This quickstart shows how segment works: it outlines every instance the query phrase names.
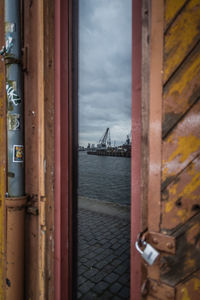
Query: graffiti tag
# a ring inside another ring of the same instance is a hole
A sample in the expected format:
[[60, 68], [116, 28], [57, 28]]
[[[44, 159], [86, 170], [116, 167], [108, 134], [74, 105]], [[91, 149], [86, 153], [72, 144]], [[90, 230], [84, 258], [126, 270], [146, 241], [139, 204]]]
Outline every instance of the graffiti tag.
[[11, 102], [16, 106], [21, 103], [21, 99], [17, 94], [13, 87], [11, 87], [7, 82], [6, 86], [7, 96], [9, 101]]

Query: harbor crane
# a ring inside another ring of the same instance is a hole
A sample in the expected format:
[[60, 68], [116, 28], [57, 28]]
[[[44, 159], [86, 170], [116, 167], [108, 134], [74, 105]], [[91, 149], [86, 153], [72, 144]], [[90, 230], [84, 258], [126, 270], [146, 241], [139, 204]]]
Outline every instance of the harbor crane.
[[100, 140], [99, 139], [99, 144], [96, 146], [101, 149], [106, 149], [108, 145], [109, 148], [111, 145], [110, 130], [111, 129], [107, 128], [104, 134]]

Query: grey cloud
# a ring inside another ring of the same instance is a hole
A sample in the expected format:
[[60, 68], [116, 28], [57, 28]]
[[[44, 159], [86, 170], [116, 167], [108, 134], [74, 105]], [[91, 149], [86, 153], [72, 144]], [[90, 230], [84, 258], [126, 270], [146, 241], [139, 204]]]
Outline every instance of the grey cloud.
[[80, 144], [87, 144], [87, 142], [96, 143], [102, 135], [106, 127], [110, 127], [113, 139], [123, 141], [130, 130], [131, 124], [131, 28], [131, 0], [79, 0], [80, 9], [79, 24], [79, 138]]

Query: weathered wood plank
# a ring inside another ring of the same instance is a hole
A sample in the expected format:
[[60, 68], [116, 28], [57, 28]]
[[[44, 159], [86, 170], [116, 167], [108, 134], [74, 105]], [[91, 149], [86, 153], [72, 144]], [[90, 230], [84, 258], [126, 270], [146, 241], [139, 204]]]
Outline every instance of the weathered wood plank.
[[44, 108], [45, 120], [45, 153], [46, 165], [45, 188], [45, 192], [47, 200], [46, 205], [46, 226], [46, 250], [45, 254], [46, 260], [46, 274], [49, 274], [46, 277], [46, 298], [49, 300], [55, 299], [54, 290], [55, 290], [54, 283], [54, 245], [55, 241], [54, 236], [54, 180], [55, 173], [54, 168], [55, 161], [54, 163], [54, 137], [55, 139], [54, 130], [54, 97], [55, 93], [54, 88], [54, 66], [55, 68], [54, 59], [54, 14], [54, 0], [44, 0], [44, 32], [45, 30], [44, 39], [44, 74], [45, 80], [44, 84], [45, 92], [45, 97], [44, 99], [45, 103]]
[[178, 285], [176, 289], [177, 291], [176, 296], [176, 300], [181, 300], [186, 299], [190, 300], [195, 299], [200, 299], [200, 269], [199, 271], [195, 273], [185, 282]]
[[150, 4], [148, 0], [143, 0], [142, 5], [142, 89], [141, 93], [142, 97], [142, 177], [141, 182], [142, 186], [141, 191], [141, 199], [142, 221], [141, 219], [142, 225], [142, 231], [147, 227], [147, 210], [148, 202], [147, 204], [148, 192], [148, 151], [149, 153], [148, 144], [149, 122], [149, 70], [150, 56], [149, 58], [150, 49], [148, 39], [150, 32], [149, 15], [150, 17]]
[[167, 27], [179, 11], [182, 7], [187, 1], [188, 0], [175, 0], [177, 1], [171, 0], [166, 0], [165, 3], [165, 28]]
[[200, 86], [199, 82], [200, 74], [200, 42], [198, 45], [181, 67], [167, 84], [164, 88], [163, 103], [163, 135], [165, 135], [177, 122], [190, 107], [200, 96]]
[[[5, 69], [4, 62], [0, 60], [0, 298], [1, 300], [5, 299], [5, 270], [6, 266], [5, 247], [5, 225], [6, 227], [5, 220], [5, 201], [4, 199], [6, 191], [6, 106], [5, 83]], [[5, 45], [4, 34], [4, 1], [0, 1], [0, 46]]]
[[199, 119], [200, 111], [200, 101], [198, 101], [191, 109], [187, 114], [178, 124], [170, 134], [163, 142], [162, 171], [162, 179], [163, 185], [162, 189], [164, 189], [177, 175], [182, 170], [200, 153], [200, 117]]
[[[184, 280], [188, 277], [193, 273], [199, 270], [200, 266], [200, 240], [199, 236], [200, 228], [200, 213], [188, 221], [179, 231], [177, 235], [176, 248], [176, 255], [164, 255], [163, 260], [163, 264], [161, 268], [161, 280], [165, 283], [170, 285], [175, 286]], [[197, 299], [195, 298], [186, 298], [189, 299]]]
[[[39, 146], [39, 120], [38, 97], [38, 81], [40, 77], [38, 75], [40, 68], [39, 62], [42, 60], [38, 57], [39, 53], [38, 41], [40, 37], [38, 34], [38, 26], [39, 22], [38, 17], [38, 3], [35, 1], [30, 2], [26, 1], [24, 3], [24, 44], [28, 51], [28, 66], [24, 78], [24, 88], [25, 110], [25, 147], [26, 151], [25, 160], [25, 186], [26, 194], [30, 195], [35, 195], [35, 206], [38, 207], [39, 175], [39, 152], [38, 154]], [[39, 299], [39, 259], [38, 250], [39, 246], [38, 241], [39, 218], [36, 216], [26, 215], [25, 237], [26, 239], [25, 266], [25, 278], [26, 276], [25, 295], [25, 299]]]
[[168, 81], [167, 80], [176, 69], [198, 41], [200, 36], [200, 0], [191, 0], [186, 6], [185, 8], [175, 21], [168, 31], [165, 37], [164, 63], [164, 82]]
[[162, 194], [162, 214], [161, 229], [172, 229], [179, 225], [183, 224], [188, 221], [191, 217], [200, 211], [200, 157], [198, 157], [178, 176], [176, 178], [167, 188]]

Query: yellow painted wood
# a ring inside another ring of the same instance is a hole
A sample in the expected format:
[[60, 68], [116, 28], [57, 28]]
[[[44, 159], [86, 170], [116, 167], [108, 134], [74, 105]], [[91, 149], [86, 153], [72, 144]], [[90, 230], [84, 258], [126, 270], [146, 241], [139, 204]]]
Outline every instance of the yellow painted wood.
[[166, 0], [165, 9], [165, 24], [166, 28], [167, 26], [172, 20], [184, 4], [187, 1], [185, 0]]
[[171, 178], [176, 176], [182, 170], [200, 153], [200, 117], [199, 119], [200, 111], [200, 101], [198, 101], [192, 108], [188, 114], [180, 121], [175, 129], [171, 133], [163, 142], [162, 170], [162, 180], [163, 182]]
[[186, 168], [184, 169], [182, 173], [178, 175], [176, 179], [169, 185], [165, 191], [162, 196], [162, 212], [163, 214], [161, 227], [166, 229], [170, 229], [174, 228], [178, 225], [183, 224], [187, 221], [194, 215], [198, 212], [193, 207], [197, 207], [198, 210], [198, 205], [200, 205], [199, 199], [200, 189], [200, 157], [198, 157]]
[[193, 56], [190, 57], [179, 71], [164, 89], [164, 113], [172, 112], [175, 113], [184, 113], [192, 103], [191, 98], [194, 93], [194, 101], [200, 96], [199, 88], [200, 68], [200, 44]]
[[200, 271], [197, 271], [185, 282], [178, 285], [177, 288], [177, 293], [176, 300], [191, 300], [200, 299]]
[[178, 17], [170, 28], [165, 37], [164, 58], [164, 80], [165, 82], [181, 63], [197, 42], [200, 36], [200, 0], [191, 0], [182, 12]]
[[200, 79], [200, 43], [187, 59], [181, 67], [175, 74], [171, 80], [167, 84], [164, 89], [163, 98], [163, 132], [164, 134], [170, 130], [193, 104], [199, 98], [200, 94], [199, 77]]

